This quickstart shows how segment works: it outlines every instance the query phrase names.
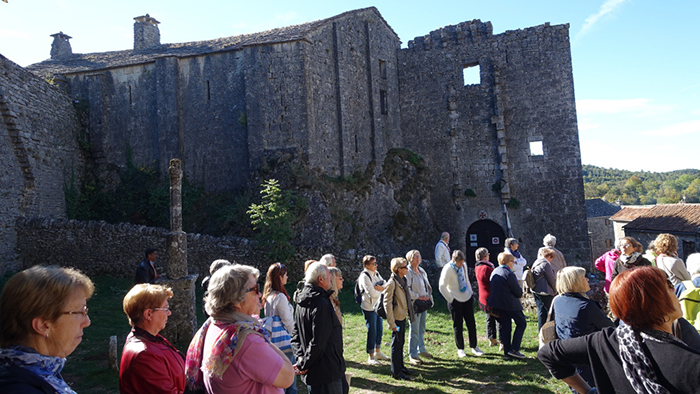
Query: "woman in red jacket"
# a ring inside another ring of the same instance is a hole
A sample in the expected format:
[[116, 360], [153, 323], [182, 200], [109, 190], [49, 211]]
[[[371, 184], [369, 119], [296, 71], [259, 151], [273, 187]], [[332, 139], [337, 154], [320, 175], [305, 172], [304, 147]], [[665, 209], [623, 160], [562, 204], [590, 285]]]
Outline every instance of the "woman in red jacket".
[[168, 301], [173, 295], [172, 289], [160, 285], [144, 284], [138, 284], [129, 291], [123, 301], [123, 308], [133, 328], [126, 340], [123, 350], [120, 367], [119, 389], [121, 394], [156, 393], [183, 393], [185, 389], [184, 356], [162, 336], [158, 334], [166, 325], [170, 312]]
[[478, 283], [479, 299], [479, 308], [487, 314], [486, 322], [487, 336], [490, 342], [489, 346], [494, 346], [500, 342], [496, 338], [496, 333], [499, 332], [498, 327], [500, 325], [497, 319], [490, 313], [492, 308], [488, 307], [487, 301], [490, 293], [490, 276], [495, 267], [489, 260], [490, 255], [488, 249], [481, 247], [476, 250], [475, 255], [476, 259], [475, 274]]

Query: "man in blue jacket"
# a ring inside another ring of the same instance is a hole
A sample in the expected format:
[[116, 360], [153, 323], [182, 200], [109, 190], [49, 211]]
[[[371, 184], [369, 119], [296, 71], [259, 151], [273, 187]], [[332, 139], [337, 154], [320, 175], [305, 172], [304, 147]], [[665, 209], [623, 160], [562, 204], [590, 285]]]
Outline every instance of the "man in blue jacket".
[[[498, 258], [499, 266], [492, 272], [490, 280], [491, 291], [487, 301], [489, 306], [497, 310], [500, 316], [500, 336], [503, 346], [503, 350], [506, 357], [513, 357], [523, 359], [527, 357], [519, 352], [524, 332], [527, 324], [520, 299], [523, 293], [515, 274], [512, 270], [515, 260], [513, 255], [506, 253], [499, 253]], [[512, 321], [517, 325], [511, 341], [511, 335]]]

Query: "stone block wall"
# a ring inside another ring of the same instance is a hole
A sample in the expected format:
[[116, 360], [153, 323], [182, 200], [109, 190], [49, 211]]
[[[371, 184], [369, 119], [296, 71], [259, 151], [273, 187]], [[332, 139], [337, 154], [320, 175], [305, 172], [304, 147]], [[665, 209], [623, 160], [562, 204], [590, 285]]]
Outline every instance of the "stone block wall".
[[[513, 235], [521, 241], [521, 249], [529, 261], [534, 261], [544, 235], [551, 233], [558, 237], [558, 247], [569, 261], [587, 264], [589, 253], [578, 137], [567, 25], [552, 26], [546, 25], [493, 35], [491, 24], [476, 20], [442, 28], [413, 40], [399, 54], [399, 74], [401, 97], [401, 125], [405, 146], [421, 155], [436, 176], [432, 188], [432, 200], [443, 209], [436, 212], [437, 227], [449, 231], [458, 248], [464, 248], [466, 229], [477, 220], [477, 213], [482, 211], [505, 229], [507, 224], [502, 205], [515, 198], [520, 206], [508, 210]], [[465, 85], [463, 69], [478, 66], [480, 81]], [[544, 155], [531, 156], [530, 141], [542, 143]], [[470, 188], [477, 197], [467, 197], [464, 192]]]
[[0, 193], [2, 202], [0, 206], [0, 274], [18, 267], [15, 249], [17, 238], [14, 223], [16, 217], [37, 215], [59, 218], [65, 216], [65, 202], [64, 187], [74, 179], [79, 182], [83, 162], [77, 139], [80, 127], [72, 99], [45, 81], [0, 55], [0, 162]]

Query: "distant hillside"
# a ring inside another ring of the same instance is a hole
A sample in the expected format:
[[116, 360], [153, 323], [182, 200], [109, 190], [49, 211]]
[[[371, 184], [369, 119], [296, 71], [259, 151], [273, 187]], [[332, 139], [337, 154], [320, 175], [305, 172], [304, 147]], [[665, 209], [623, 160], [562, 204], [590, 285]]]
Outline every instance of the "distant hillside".
[[684, 197], [687, 203], [700, 203], [700, 170], [694, 169], [679, 170], [659, 173], [655, 172], [636, 172], [624, 170], [602, 168], [590, 165], [583, 165], [583, 174], [585, 198], [603, 198], [607, 201], [612, 202], [619, 200], [626, 205], [639, 205], [677, 203]]

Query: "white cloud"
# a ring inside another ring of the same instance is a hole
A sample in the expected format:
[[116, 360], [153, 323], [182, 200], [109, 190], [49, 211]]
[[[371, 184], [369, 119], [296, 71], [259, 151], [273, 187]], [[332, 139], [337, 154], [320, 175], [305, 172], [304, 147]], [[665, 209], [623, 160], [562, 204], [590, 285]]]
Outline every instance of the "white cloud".
[[597, 13], [591, 15], [587, 17], [580, 32], [577, 34], [584, 34], [588, 31], [605, 16], [611, 13], [620, 7], [626, 0], [606, 0], [601, 6]]
[[688, 121], [671, 124], [660, 128], [644, 131], [640, 134], [654, 136], [674, 137], [678, 136], [691, 134], [700, 133], [700, 119], [697, 119]]
[[597, 99], [577, 100], [576, 105], [578, 115], [587, 114], [599, 113], [612, 114], [648, 111], [651, 107], [651, 99], [641, 98], [635, 99], [623, 99], [619, 100]]

